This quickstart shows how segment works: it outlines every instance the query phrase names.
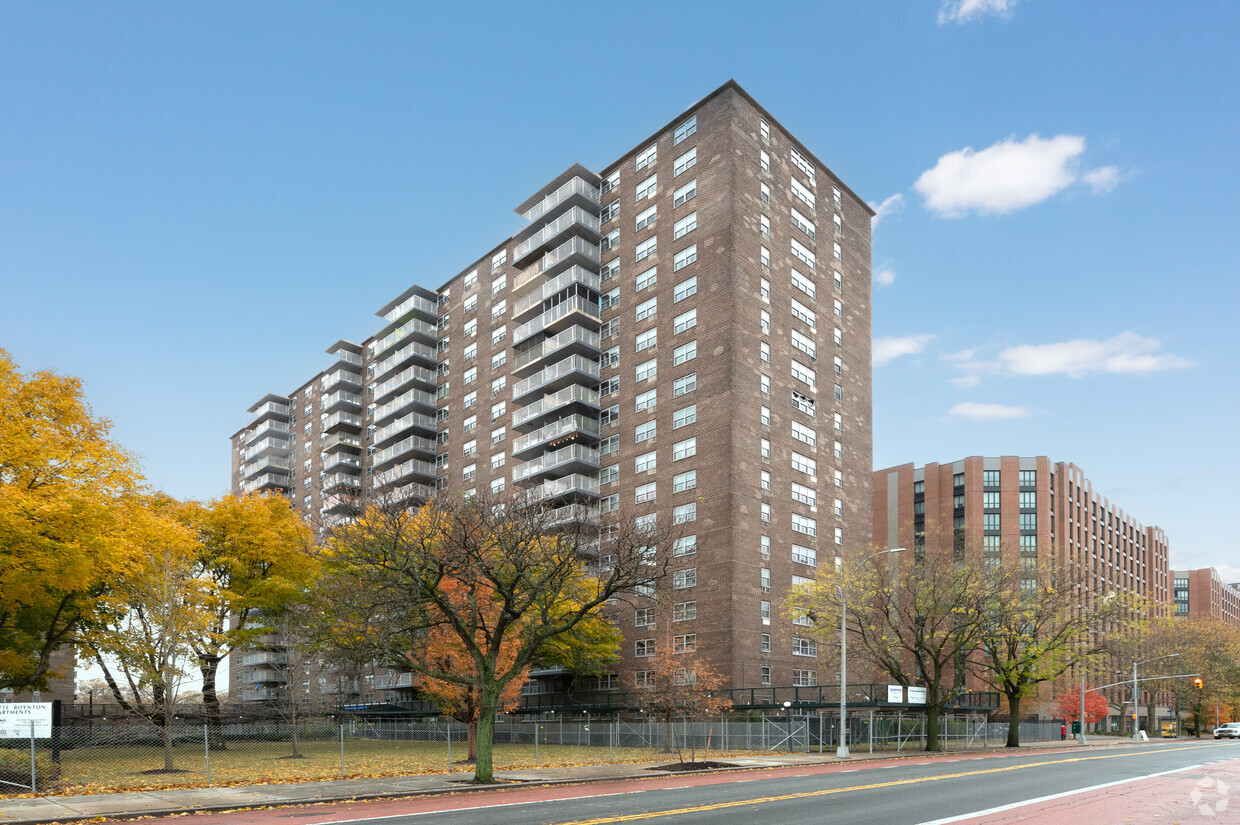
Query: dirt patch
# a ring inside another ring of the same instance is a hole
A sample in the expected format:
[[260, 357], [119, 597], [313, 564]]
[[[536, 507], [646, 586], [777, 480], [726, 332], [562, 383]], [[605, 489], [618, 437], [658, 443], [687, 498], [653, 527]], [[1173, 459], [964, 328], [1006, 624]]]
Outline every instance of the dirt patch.
[[670, 772], [688, 772], [727, 768], [733, 768], [738, 767], [731, 763], [711, 761], [694, 761], [690, 762], [679, 762], [650, 768], [650, 770], [656, 770]]

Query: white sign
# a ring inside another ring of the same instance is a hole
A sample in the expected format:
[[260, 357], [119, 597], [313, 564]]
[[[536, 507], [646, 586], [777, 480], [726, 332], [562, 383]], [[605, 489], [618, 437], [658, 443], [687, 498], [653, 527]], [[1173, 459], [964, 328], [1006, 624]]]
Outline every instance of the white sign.
[[896, 684], [887, 684], [887, 702], [898, 704], [903, 703], [903, 686]]
[[34, 722], [34, 736], [41, 738], [51, 737], [52, 717], [52, 703], [48, 703], [0, 703], [0, 738], [29, 738], [31, 734], [31, 723]]
[[916, 687], [910, 686], [908, 689], [908, 704], [926, 704], [927, 698], [927, 687]]

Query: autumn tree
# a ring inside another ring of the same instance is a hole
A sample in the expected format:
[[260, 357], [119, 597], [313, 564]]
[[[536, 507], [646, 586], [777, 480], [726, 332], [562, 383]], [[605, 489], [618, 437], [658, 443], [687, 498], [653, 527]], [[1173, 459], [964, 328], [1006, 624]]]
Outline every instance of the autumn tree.
[[123, 568], [127, 550], [117, 537], [123, 520], [121, 503], [142, 481], [134, 457], [109, 438], [110, 422], [92, 415], [79, 380], [44, 371], [23, 376], [8, 353], [0, 349], [0, 568], [3, 572], [3, 586], [0, 590], [0, 689], [19, 691], [47, 688], [50, 672], [52, 652], [71, 642], [80, 625], [94, 616], [107, 583]]
[[311, 550], [311, 532], [283, 495], [254, 495], [240, 496], [228, 495], [205, 504], [190, 503], [181, 508], [182, 521], [192, 530], [198, 543], [197, 563], [201, 578], [213, 594], [211, 620], [190, 640], [202, 681], [203, 702], [211, 730], [218, 731], [221, 717], [217, 689], [218, 666], [232, 650], [248, 647], [264, 634], [272, 633], [271, 622], [304, 597], [316, 563]]
[[[416, 512], [397, 506], [370, 505], [356, 522], [338, 528], [329, 540], [324, 560], [328, 576], [336, 582], [331, 603], [321, 605], [336, 645], [368, 652], [371, 660], [392, 662], [441, 683], [475, 691], [477, 706], [476, 782], [493, 782], [493, 723], [509, 685], [523, 681], [528, 669], [548, 644], [592, 618], [607, 601], [661, 575], [662, 565], [652, 564], [645, 548], [671, 539], [671, 525], [639, 527], [633, 522], [616, 519], [599, 525], [581, 507], [580, 518], [569, 518], [539, 501], [518, 494], [501, 500], [481, 497], [431, 502]], [[450, 639], [456, 655], [446, 658], [444, 640]], [[469, 669], [451, 665], [462, 657], [473, 664]]]
[[[1207, 722], [1213, 719], [1214, 704], [1226, 705], [1236, 694], [1240, 677], [1237, 665], [1240, 660], [1240, 631], [1225, 621], [1211, 618], [1180, 618], [1160, 618], [1149, 623], [1141, 640], [1143, 658], [1152, 659], [1174, 653], [1176, 657], [1149, 662], [1141, 668], [1140, 677], [1147, 679], [1157, 676], [1167, 677], [1151, 683], [1149, 689], [1169, 693], [1178, 712], [1188, 712], [1199, 737]], [[1202, 688], [1197, 688], [1192, 677], [1177, 677], [1177, 674], [1198, 674]]]
[[[1065, 691], [1055, 696], [1052, 711], [1055, 717], [1071, 722], [1080, 721], [1080, 714], [1081, 693], [1079, 689]], [[1109, 701], [1091, 685], [1086, 685], [1084, 689], [1085, 723], [1095, 724], [1104, 721], [1110, 711]], [[1017, 725], [1017, 720], [1013, 717], [1011, 725]]]
[[[654, 655], [646, 664], [647, 669], [633, 675], [632, 691], [636, 709], [647, 714], [662, 726], [664, 733], [664, 753], [670, 753], [674, 745], [679, 760], [684, 763], [683, 740], [675, 740], [674, 724], [678, 719], [693, 722], [712, 719], [731, 709], [732, 703], [725, 689], [725, 682], [697, 652], [696, 634], [673, 635], [670, 631], [658, 638]], [[696, 761], [696, 747], [694, 743], [690, 761]]]
[[788, 608], [813, 620], [816, 635], [823, 641], [838, 643], [842, 587], [848, 587], [846, 602], [850, 665], [854, 655], [905, 687], [921, 682], [926, 688], [926, 751], [940, 751], [939, 719], [964, 682], [967, 656], [981, 643], [985, 621], [985, 583], [978, 567], [956, 562], [949, 547], [946, 552], [926, 552], [880, 555], [873, 561], [846, 558], [810, 585], [794, 589]]

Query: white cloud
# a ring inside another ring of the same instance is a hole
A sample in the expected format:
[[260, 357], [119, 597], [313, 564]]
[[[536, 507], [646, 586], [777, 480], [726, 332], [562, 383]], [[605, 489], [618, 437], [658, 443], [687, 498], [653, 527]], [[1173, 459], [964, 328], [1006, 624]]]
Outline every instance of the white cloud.
[[925, 198], [925, 206], [942, 217], [959, 217], [971, 211], [1000, 214], [1027, 207], [1047, 199], [1068, 187], [1078, 179], [1076, 165], [1087, 144], [1083, 136], [1061, 135], [1045, 139], [1035, 133], [1020, 142], [1012, 136], [977, 152], [969, 147], [941, 156], [934, 167], [924, 172], [913, 186]]
[[1082, 176], [1083, 182], [1089, 185], [1094, 193], [1101, 195], [1107, 194], [1111, 191], [1122, 181], [1124, 176], [1116, 166], [1106, 166], [1086, 171]]
[[939, 25], [953, 22], [963, 24], [990, 15], [1005, 17], [1010, 15], [1017, 0], [944, 0], [938, 16]]
[[990, 421], [995, 420], [1008, 420], [1026, 417], [1030, 414], [1029, 408], [991, 403], [962, 402], [952, 407], [949, 411], [949, 415], [970, 420]]
[[884, 266], [874, 273], [874, 279], [879, 285], [888, 286], [892, 284], [896, 278], [896, 272], [889, 266]]
[[960, 389], [968, 389], [973, 388], [979, 385], [981, 381], [980, 377], [975, 374], [967, 374], [949, 380], [949, 383]]
[[1063, 374], [1078, 378], [1091, 373], [1140, 374], [1190, 367], [1192, 362], [1179, 356], [1158, 353], [1160, 343], [1157, 338], [1144, 337], [1133, 332], [1125, 332], [1105, 340], [1078, 339], [1059, 343], [1037, 345], [1023, 344], [1003, 350], [999, 355], [999, 361], [1004, 371], [1016, 375], [1040, 375]]
[[901, 337], [888, 337], [873, 339], [873, 364], [877, 367], [897, 358], [907, 355], [915, 355], [921, 353], [926, 345], [935, 336], [928, 334], [920, 334]]
[[872, 228], [877, 227], [881, 220], [888, 216], [901, 212], [903, 210], [905, 203], [903, 194], [897, 193], [885, 199], [880, 203], [876, 204], [871, 201], [869, 205], [876, 213], [872, 219]]
[[1218, 571], [1224, 582], [1229, 583], [1235, 583], [1240, 582], [1240, 567], [1232, 565], [1223, 564], [1213, 565]]

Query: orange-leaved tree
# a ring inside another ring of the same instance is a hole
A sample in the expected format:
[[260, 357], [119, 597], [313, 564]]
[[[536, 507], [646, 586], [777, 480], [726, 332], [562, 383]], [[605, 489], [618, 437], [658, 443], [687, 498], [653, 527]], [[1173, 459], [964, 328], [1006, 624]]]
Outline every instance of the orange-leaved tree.
[[[1064, 719], [1069, 722], [1079, 721], [1080, 715], [1081, 691], [1077, 689], [1063, 692], [1055, 696], [1052, 712], [1056, 717]], [[1109, 704], [1106, 698], [1091, 685], [1086, 684], [1084, 693], [1085, 721], [1089, 723], [1097, 723], [1103, 721], [1109, 713]]]

